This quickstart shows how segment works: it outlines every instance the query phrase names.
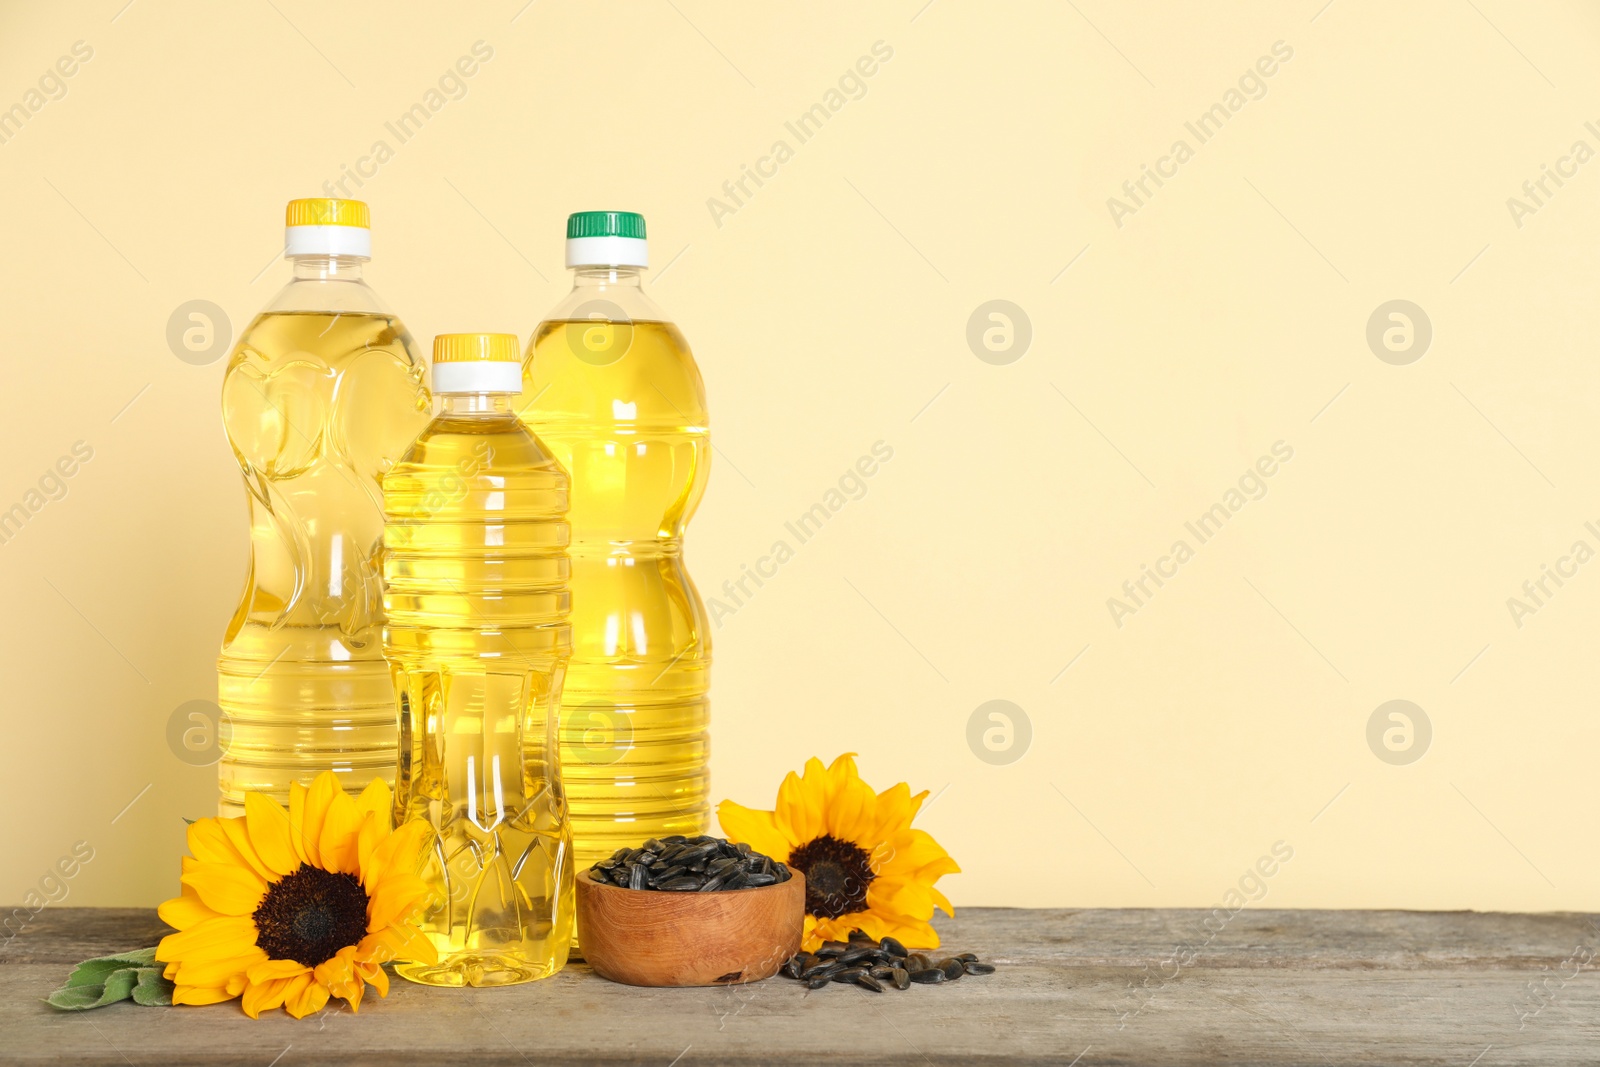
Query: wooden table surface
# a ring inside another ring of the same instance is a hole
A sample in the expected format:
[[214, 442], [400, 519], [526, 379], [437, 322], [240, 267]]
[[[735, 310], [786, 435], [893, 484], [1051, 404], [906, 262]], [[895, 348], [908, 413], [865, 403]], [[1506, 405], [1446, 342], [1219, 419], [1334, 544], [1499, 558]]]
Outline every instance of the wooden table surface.
[[995, 975], [878, 994], [836, 984], [814, 993], [782, 978], [737, 988], [648, 990], [609, 984], [578, 963], [547, 981], [500, 990], [438, 991], [395, 980], [388, 999], [370, 998], [358, 1016], [341, 1006], [297, 1022], [280, 1012], [253, 1023], [232, 1004], [195, 1008], [144, 1008], [127, 1003], [89, 1012], [59, 1012], [40, 1002], [80, 959], [155, 943], [164, 929], [151, 910], [47, 908], [0, 951], [0, 1063], [306, 1065], [311, 1064], [636, 1064], [654, 1067], [774, 1063], [881, 1064], [1330, 1064], [1571, 1065], [1600, 1063], [1600, 923], [1588, 915], [1244, 910], [1224, 923], [1200, 911], [967, 909], [939, 924], [947, 951], [974, 951], [1000, 966]]

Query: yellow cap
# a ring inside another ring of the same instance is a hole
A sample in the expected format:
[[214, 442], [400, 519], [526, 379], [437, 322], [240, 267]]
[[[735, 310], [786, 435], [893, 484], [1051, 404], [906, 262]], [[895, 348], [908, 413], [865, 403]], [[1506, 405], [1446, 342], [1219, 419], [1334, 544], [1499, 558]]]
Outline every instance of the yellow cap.
[[481, 362], [520, 363], [522, 358], [519, 337], [514, 334], [492, 333], [437, 334], [434, 341], [433, 354], [433, 363], [476, 363]]
[[362, 201], [329, 198], [291, 199], [286, 208], [286, 225], [290, 227], [305, 226], [341, 226], [370, 229], [368, 205]]

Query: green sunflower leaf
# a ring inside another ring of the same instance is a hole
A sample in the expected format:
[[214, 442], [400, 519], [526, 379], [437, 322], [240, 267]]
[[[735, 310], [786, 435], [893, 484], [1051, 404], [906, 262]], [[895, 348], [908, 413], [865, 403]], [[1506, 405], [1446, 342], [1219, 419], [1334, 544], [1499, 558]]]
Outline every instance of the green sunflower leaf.
[[103, 984], [108, 975], [116, 971], [132, 967], [150, 967], [156, 965], [154, 947], [87, 960], [77, 965], [67, 980], [66, 987], [93, 984]]
[[130, 999], [141, 1005], [170, 1005], [174, 985], [162, 977], [163, 969], [155, 959], [155, 948], [148, 948], [87, 960], [75, 967], [66, 984], [46, 998], [47, 1003], [62, 1010], [87, 1010]]
[[155, 968], [138, 968], [138, 982], [132, 992], [132, 998], [137, 1004], [145, 1006], [171, 1006], [175, 983], [162, 976], [162, 970]]

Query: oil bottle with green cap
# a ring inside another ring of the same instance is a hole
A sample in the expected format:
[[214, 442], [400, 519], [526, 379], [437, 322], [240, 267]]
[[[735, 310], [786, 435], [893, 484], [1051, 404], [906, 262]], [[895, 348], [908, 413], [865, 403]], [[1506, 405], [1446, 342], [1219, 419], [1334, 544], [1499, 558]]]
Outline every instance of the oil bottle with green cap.
[[684, 564], [684, 534], [706, 488], [711, 454], [704, 384], [684, 335], [644, 291], [643, 275], [649, 264], [645, 218], [633, 212], [585, 211], [568, 217], [565, 264], [573, 271], [573, 288], [538, 326], [525, 357], [518, 411], [571, 476], [572, 652], [563, 693], [561, 747], [575, 853], [580, 867], [649, 838], [703, 833], [708, 824], [709, 688], [711, 641], [706, 611]]

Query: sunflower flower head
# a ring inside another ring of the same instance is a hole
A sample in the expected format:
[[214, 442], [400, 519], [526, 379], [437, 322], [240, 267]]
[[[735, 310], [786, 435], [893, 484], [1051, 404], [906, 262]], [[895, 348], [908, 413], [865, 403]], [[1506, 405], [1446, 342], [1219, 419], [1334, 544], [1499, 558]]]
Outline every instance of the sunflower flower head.
[[244, 817], [199, 819], [188, 827], [189, 856], [182, 860], [182, 894], [161, 904], [158, 913], [176, 932], [161, 939], [156, 956], [175, 985], [172, 1003], [198, 1005], [238, 998], [250, 1017], [281, 1006], [297, 1019], [321, 1009], [331, 997], [343, 998], [357, 1011], [367, 984], [386, 996], [389, 980], [381, 964], [398, 959], [436, 960], [434, 948], [415, 922], [430, 893], [417, 872], [419, 853], [429, 840], [430, 826], [419, 818], [392, 829], [390, 788], [374, 780], [358, 797], [349, 796], [329, 770], [308, 786], [292, 785], [289, 810], [262, 794], [247, 793]]
[[806, 874], [806, 912], [803, 948], [812, 952], [826, 940], [843, 940], [857, 928], [876, 938], [892, 936], [911, 947], [934, 948], [940, 940], [930, 921], [936, 907], [953, 916], [951, 902], [933, 885], [941, 876], [961, 870], [929, 833], [910, 826], [928, 793], [913, 795], [905, 782], [877, 794], [859, 777], [852, 753], [846, 753], [826, 767], [815, 757], [806, 762], [803, 776], [790, 772], [780, 785], [774, 811], [754, 810], [726, 800], [717, 807], [723, 833]]

